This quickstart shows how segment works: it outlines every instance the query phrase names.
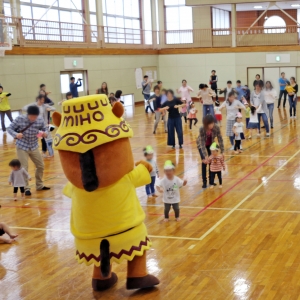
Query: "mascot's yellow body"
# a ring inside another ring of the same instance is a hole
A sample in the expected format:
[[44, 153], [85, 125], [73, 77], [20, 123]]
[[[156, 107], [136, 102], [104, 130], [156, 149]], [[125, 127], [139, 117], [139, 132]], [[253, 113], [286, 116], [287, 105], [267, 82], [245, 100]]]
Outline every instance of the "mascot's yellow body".
[[145, 162], [139, 162], [135, 169], [129, 139], [133, 134], [129, 125], [122, 119], [123, 111], [122, 105], [118, 103], [111, 107], [105, 94], [77, 98], [64, 102], [62, 116], [58, 113], [53, 113], [53, 120], [55, 125], [59, 126], [54, 141], [55, 148], [59, 150], [62, 165], [69, 182], [64, 189], [64, 194], [72, 199], [71, 222], [71, 231], [75, 238], [76, 252], [76, 258], [81, 263], [94, 264], [94, 271], [92, 283], [94, 290], [100, 291], [111, 287], [118, 281], [115, 273], [111, 272], [111, 262], [121, 263], [124, 259], [128, 261], [127, 288], [132, 289], [151, 287], [159, 283], [158, 279], [146, 273], [146, 252], [151, 245], [144, 222], [145, 215], [137, 197], [135, 188], [148, 184], [151, 180], [150, 176], [151, 166]]

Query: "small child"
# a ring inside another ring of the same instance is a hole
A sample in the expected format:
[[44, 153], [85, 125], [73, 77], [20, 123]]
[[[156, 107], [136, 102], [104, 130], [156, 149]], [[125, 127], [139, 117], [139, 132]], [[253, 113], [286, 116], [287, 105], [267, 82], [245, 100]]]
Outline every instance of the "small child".
[[187, 102], [185, 98], [182, 98], [181, 101], [185, 104], [187, 105], [181, 107], [180, 109], [180, 113], [181, 119], [183, 116], [186, 124], [187, 122], [187, 106], [188, 106]]
[[180, 194], [179, 189], [187, 184], [187, 180], [183, 180], [176, 176], [175, 175], [175, 167], [173, 163], [169, 160], [164, 163], [164, 172], [165, 176], [160, 182], [157, 188], [160, 193], [164, 193], [163, 197], [164, 207], [164, 213], [165, 217], [164, 221], [167, 222], [169, 221], [169, 212], [172, 205], [175, 215], [176, 221], [180, 221], [180, 216], [179, 218], [180, 210], [179, 211]]
[[215, 101], [215, 105], [214, 109], [215, 115], [217, 122], [217, 123], [221, 128], [222, 124], [222, 113], [220, 107], [220, 103], [219, 101]]
[[189, 127], [190, 125], [190, 131], [192, 128], [192, 122], [194, 119], [194, 125], [195, 127], [198, 121], [197, 117], [196, 115], [198, 111], [195, 109], [195, 105], [194, 102], [191, 102], [190, 104], [190, 108], [189, 112], [188, 117], [190, 123]]
[[[256, 130], [257, 132], [257, 136], [259, 136], [259, 123], [258, 119], [257, 112], [256, 108], [253, 106], [251, 106], [250, 111], [251, 109], [250, 120], [248, 126], [248, 127], [250, 131], [250, 136], [247, 138], [251, 139], [253, 134], [253, 130]], [[260, 109], [260, 106], [259, 107]]]
[[17, 201], [17, 196], [18, 188], [20, 188], [22, 199], [23, 201], [25, 197], [25, 178], [29, 180], [30, 182], [31, 178], [30, 176], [25, 169], [21, 167], [21, 162], [17, 159], [13, 159], [9, 164], [12, 170], [10, 175], [9, 178], [9, 184], [13, 186], [14, 198], [15, 201]]
[[155, 160], [153, 159], [154, 151], [152, 147], [153, 146], [147, 146], [147, 147], [143, 149], [146, 160], [149, 164], [151, 164], [153, 169], [151, 173], [150, 172], [151, 179], [151, 183], [147, 185], [145, 187], [148, 200], [153, 200], [153, 196], [155, 199], [157, 196], [155, 193], [155, 188], [156, 174], [159, 179], [159, 172]]
[[[0, 241], [1, 243], [5, 243], [10, 244], [15, 241], [14, 239], [18, 237], [18, 234], [14, 234], [9, 227], [9, 226], [4, 223], [1, 223], [0, 221]], [[6, 234], [9, 236], [9, 239], [2, 237], [5, 233]]]
[[246, 123], [246, 128], [249, 129], [248, 125], [249, 125], [250, 116], [251, 112], [251, 108], [250, 108], [248, 103], [245, 103], [246, 111], [245, 109]]
[[58, 101], [58, 105], [62, 105], [62, 103], [68, 100], [74, 99], [73, 98], [72, 93], [71, 92], [67, 92], [66, 95], [66, 99], [63, 100], [59, 102]]
[[241, 145], [241, 141], [245, 139], [243, 131], [244, 124], [242, 122], [242, 117], [241, 113], [238, 113], [233, 127], [233, 131], [235, 140], [234, 153], [237, 154], [242, 152]]
[[52, 146], [53, 144], [53, 138], [51, 133], [55, 128], [54, 126], [50, 124], [49, 126], [49, 130], [48, 135], [45, 139], [45, 140], [47, 147], [48, 153], [48, 157], [54, 157], [54, 151]]
[[225, 165], [223, 155], [220, 155], [219, 152], [220, 149], [218, 144], [214, 142], [210, 147], [211, 152], [211, 156], [208, 158], [208, 162], [210, 165], [210, 187], [211, 189], [214, 188], [215, 184], [214, 185], [215, 175], [219, 176], [218, 177], [219, 181], [219, 188], [222, 188], [222, 170], [226, 171], [225, 170]]

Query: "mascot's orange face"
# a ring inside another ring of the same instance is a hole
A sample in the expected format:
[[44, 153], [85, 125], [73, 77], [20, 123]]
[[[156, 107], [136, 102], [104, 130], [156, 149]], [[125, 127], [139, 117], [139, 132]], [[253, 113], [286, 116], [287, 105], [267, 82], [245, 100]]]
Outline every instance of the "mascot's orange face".
[[[59, 150], [60, 158], [64, 172], [68, 180], [76, 187], [91, 192], [99, 188], [106, 187], [116, 182], [129, 172], [133, 170], [134, 164], [129, 138], [123, 138], [100, 145], [84, 153], [80, 153], [68, 151]], [[116, 103], [113, 108], [113, 113], [120, 118], [124, 113], [124, 109], [121, 103]], [[56, 112], [53, 115], [53, 121], [56, 126], [59, 126], [61, 121], [61, 117], [60, 113]]]

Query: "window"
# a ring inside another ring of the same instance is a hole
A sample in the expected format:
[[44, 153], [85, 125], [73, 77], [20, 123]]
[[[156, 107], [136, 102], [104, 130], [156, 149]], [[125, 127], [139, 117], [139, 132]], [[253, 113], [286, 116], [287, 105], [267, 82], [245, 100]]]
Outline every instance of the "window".
[[286, 31], [286, 24], [283, 18], [282, 18], [278, 16], [271, 16], [266, 19], [264, 23], [264, 33], [285, 33]]
[[11, 5], [9, 1], [5, 0], [3, 1], [4, 11], [4, 15], [7, 16], [12, 16], [11, 7]]
[[193, 24], [192, 7], [185, 6], [185, 0], [165, 0], [166, 29], [167, 33], [166, 34], [166, 44], [184, 44], [193, 43]]
[[213, 31], [213, 35], [229, 35], [230, 33], [230, 31], [226, 30], [221, 30], [224, 29], [229, 29], [230, 27], [230, 13], [229, 11], [221, 10], [223, 9], [212, 8]]
[[104, 33], [106, 43], [120, 43], [137, 44], [141, 44], [141, 27], [140, 4], [140, 0], [102, 0], [103, 9], [103, 13]]
[[91, 38], [92, 42], [97, 42], [98, 33], [97, 29], [97, 25], [96, 8], [96, 0], [89, 0], [89, 7], [90, 15], [91, 33]]
[[144, 34], [144, 38], [145, 44], [150, 45], [153, 43], [152, 38], [152, 23], [151, 4], [151, 0], [144, 0], [144, 30], [145, 28]]

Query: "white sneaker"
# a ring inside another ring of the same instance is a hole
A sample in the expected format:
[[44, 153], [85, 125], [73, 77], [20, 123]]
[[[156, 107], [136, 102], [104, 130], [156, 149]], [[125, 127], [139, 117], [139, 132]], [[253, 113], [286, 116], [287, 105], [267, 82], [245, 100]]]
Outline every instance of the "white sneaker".
[[233, 146], [228, 150], [234, 150], [234, 146]]
[[270, 133], [266, 133], [266, 137], [270, 137]]
[[242, 144], [240, 147], [240, 150], [243, 150]]

